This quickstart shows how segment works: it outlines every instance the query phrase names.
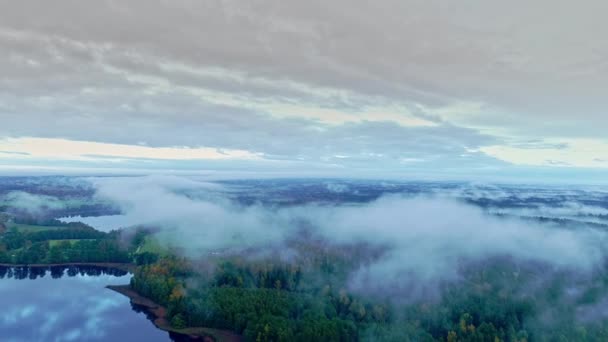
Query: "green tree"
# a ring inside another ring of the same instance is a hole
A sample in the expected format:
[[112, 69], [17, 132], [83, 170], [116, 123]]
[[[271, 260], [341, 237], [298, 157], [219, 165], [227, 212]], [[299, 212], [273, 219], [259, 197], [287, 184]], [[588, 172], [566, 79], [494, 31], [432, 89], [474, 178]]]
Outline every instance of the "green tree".
[[187, 327], [186, 322], [181, 313], [174, 315], [170, 322], [171, 326], [176, 329], [183, 329]]

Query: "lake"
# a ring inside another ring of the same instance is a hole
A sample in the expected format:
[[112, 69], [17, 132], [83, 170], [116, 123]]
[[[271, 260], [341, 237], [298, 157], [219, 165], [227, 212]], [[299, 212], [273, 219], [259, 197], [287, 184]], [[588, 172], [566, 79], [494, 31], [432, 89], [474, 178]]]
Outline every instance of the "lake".
[[104, 232], [108, 232], [112, 230], [116, 230], [131, 226], [136, 225], [140, 222], [135, 221], [131, 218], [125, 215], [106, 215], [102, 216], [92, 216], [88, 217], [74, 216], [58, 218], [58, 220], [64, 222], [68, 223], [75, 222], [81, 222], [95, 228], [96, 229]]
[[157, 329], [147, 318], [145, 314], [134, 310], [128, 298], [104, 287], [106, 286], [128, 284], [131, 276], [123, 271], [92, 267], [14, 268], [0, 267], [0, 298], [2, 305], [0, 316], [0, 333], [3, 342], [62, 341], [164, 341], [172, 341], [168, 333]]

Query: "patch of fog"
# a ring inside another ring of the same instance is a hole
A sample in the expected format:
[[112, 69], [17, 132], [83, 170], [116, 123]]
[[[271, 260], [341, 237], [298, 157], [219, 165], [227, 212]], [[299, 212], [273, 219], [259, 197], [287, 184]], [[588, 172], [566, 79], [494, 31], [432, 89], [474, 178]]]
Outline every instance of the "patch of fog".
[[[125, 214], [120, 219], [131, 225], [151, 225], [162, 228], [162, 237], [167, 243], [176, 244], [194, 256], [225, 249], [270, 248], [284, 249], [283, 241], [297, 233], [303, 221], [317, 235], [334, 244], [353, 244], [364, 243], [387, 249], [384, 256], [353, 274], [351, 286], [356, 289], [382, 291], [384, 287], [408, 287], [413, 282], [421, 286], [456, 277], [460, 260], [482, 260], [497, 255], [507, 255], [524, 260], [534, 260], [569, 269], [591, 270], [601, 262], [606, 244], [606, 232], [592, 229], [564, 229], [512, 219], [500, 219], [484, 213], [480, 208], [447, 198], [387, 196], [366, 204], [329, 206], [307, 205], [285, 208], [270, 208], [262, 205], [240, 206], [230, 202], [215, 186], [174, 177], [141, 177], [128, 179], [104, 178], [94, 182], [99, 197], [117, 204]], [[207, 198], [190, 198], [182, 193], [189, 188], [213, 190]]]
[[25, 211], [32, 214], [38, 214], [48, 209], [63, 209], [66, 205], [60, 200], [53, 196], [32, 194], [24, 191], [12, 191], [3, 196], [0, 202], [11, 207]]
[[335, 183], [331, 182], [333, 183], [326, 183], [325, 185], [328, 191], [336, 193], [346, 193], [350, 191], [350, 189], [348, 185], [347, 184], [339, 183]]
[[586, 205], [571, 201], [567, 201], [555, 206], [539, 205], [531, 205], [525, 208], [492, 208], [488, 209], [489, 213], [501, 215], [510, 215], [527, 218], [539, 218], [539, 217], [555, 219], [566, 219], [582, 223], [603, 224], [608, 224], [608, 209], [598, 206]]

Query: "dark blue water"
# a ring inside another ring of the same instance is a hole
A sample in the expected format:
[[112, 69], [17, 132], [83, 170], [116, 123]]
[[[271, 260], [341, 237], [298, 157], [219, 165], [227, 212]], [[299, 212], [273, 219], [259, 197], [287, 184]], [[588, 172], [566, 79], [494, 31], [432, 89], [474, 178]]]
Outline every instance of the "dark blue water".
[[0, 340], [5, 342], [64, 341], [164, 341], [171, 341], [168, 334], [155, 328], [151, 321], [146, 318], [145, 314], [134, 311], [128, 298], [105, 288], [106, 285], [115, 285], [128, 284], [131, 276], [119, 271], [105, 270], [93, 268], [57, 268], [44, 270], [38, 269], [16, 269], [0, 268], [0, 302], [2, 306], [0, 313]]

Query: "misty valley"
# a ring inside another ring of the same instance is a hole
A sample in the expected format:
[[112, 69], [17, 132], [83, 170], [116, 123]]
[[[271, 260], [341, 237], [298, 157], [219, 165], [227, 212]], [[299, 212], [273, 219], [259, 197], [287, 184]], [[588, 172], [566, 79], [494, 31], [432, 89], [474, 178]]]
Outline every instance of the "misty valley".
[[283, 179], [210, 181], [195, 177], [160, 176], [106, 177], [0, 177], [0, 290], [4, 311], [0, 318], [0, 330], [5, 341], [487, 341], [608, 341], [608, 188], [593, 186], [565, 186], [342, 179]]
[[606, 0], [571, 1], [313, 0], [125, 0], [0, 0], [0, 342], [239, 342], [608, 342], [608, 26]]

